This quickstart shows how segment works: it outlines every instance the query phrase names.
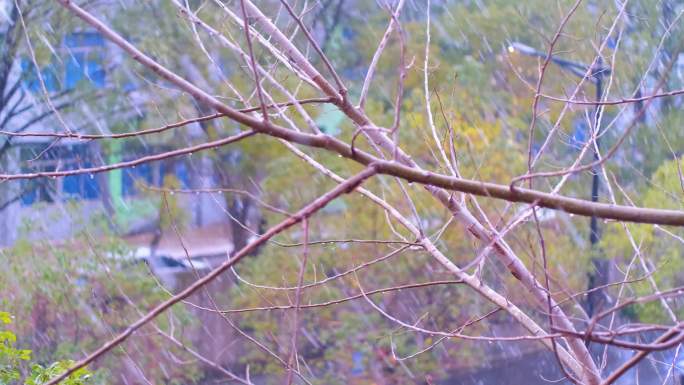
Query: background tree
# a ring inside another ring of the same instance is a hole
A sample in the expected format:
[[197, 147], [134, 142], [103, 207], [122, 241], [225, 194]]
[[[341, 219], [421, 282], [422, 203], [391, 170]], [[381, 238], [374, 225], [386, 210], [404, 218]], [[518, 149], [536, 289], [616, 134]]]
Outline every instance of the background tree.
[[[144, 377], [196, 381], [195, 369], [242, 383], [274, 381], [289, 383], [430, 383], [499, 355], [510, 357], [529, 352], [543, 354], [555, 377], [581, 384], [612, 384], [654, 351], [664, 350], [671, 369], [682, 341], [679, 264], [682, 234], [680, 142], [675, 130], [662, 127], [677, 121], [679, 48], [675, 42], [681, 10], [674, 4], [561, 1], [553, 3], [532, 0], [518, 5], [506, 1], [394, 2], [386, 6], [362, 2], [309, 4], [280, 1], [170, 2], [83, 5], [60, 0], [81, 28], [94, 28], [121, 50], [112, 76], [122, 82], [135, 79], [135, 94], [141, 101], [139, 118], [116, 127], [121, 137], [92, 137], [104, 147], [142, 145], [154, 153], [86, 168], [35, 175], [16, 173], [0, 175], [8, 183], [20, 180], [129, 169], [140, 164], [187, 161], [193, 166], [188, 186], [174, 183], [147, 187], [154, 208], [138, 214], [182, 240], [213, 211], [222, 211], [230, 224], [233, 249], [208, 271], [191, 267], [182, 286], [171, 289], [121, 268], [121, 276], [107, 277], [104, 297], [123, 289], [118, 303], [101, 305], [101, 312], [122, 308], [100, 330], [115, 326], [108, 343], [96, 328], [85, 346], [89, 352], [72, 370], [96, 363], [117, 370], [111, 354], [120, 346], [150, 343], [155, 353], [168, 346], [202, 364], [189, 370], [137, 370]], [[611, 70], [600, 102], [594, 101], [590, 70], [583, 78], [554, 66], [548, 55], [585, 63], [602, 63]], [[241, 356], [221, 362], [221, 352], [193, 350], [196, 333], [204, 333], [205, 341], [232, 334]], [[598, 249], [591, 249], [586, 231], [590, 216], [600, 217], [603, 236]], [[607, 300], [589, 315], [584, 308], [587, 291], [602, 290]], [[175, 201], [180, 194], [192, 196], [191, 223], [184, 223]], [[590, 202], [591, 169], [599, 170], [602, 204]], [[605, 285], [591, 284], [595, 259], [606, 260]], [[60, 304], [57, 298], [29, 291], [22, 303]], [[540, 48], [542, 54], [532, 58], [515, 51], [513, 41]], [[53, 288], [70, 299], [84, 296], [78, 287]], [[127, 362], [140, 363], [158, 357], [133, 354]], [[70, 278], [80, 267], [61, 267]]]

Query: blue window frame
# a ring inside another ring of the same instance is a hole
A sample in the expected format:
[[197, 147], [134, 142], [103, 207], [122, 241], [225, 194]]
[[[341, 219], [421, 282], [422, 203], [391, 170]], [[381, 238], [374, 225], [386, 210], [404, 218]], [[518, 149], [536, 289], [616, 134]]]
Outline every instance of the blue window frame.
[[177, 177], [181, 184], [181, 188], [188, 188], [190, 185], [190, 180], [186, 163], [184, 162], [176, 162], [175, 165], [175, 176]]
[[[21, 203], [26, 206], [41, 202], [51, 203], [56, 200], [95, 200], [100, 198], [102, 191], [95, 174], [78, 174], [55, 179], [26, 180], [22, 182], [23, 194], [21, 198]], [[92, 154], [87, 144], [60, 145], [45, 151], [45, 145], [33, 145], [23, 147], [21, 154], [22, 160], [35, 159], [39, 153], [41, 158], [31, 162], [24, 162], [23, 172], [27, 172], [82, 169], [96, 166], [100, 163], [93, 161]], [[167, 160], [160, 163], [147, 163], [122, 170], [121, 194], [125, 197], [137, 196], [141, 192], [138, 185], [140, 183], [147, 185], [160, 187], [166, 174], [176, 175], [180, 183], [180, 188], [188, 188], [190, 184], [190, 176], [187, 162], [178, 160]], [[130, 154], [124, 159], [132, 159], [142, 157], [147, 151], [140, 153]]]
[[[81, 82], [89, 82], [91, 87], [100, 88], [105, 87], [106, 76], [104, 68], [104, 38], [98, 32], [76, 32], [68, 35], [64, 38], [62, 52], [63, 65], [58, 64], [56, 60], [42, 68], [40, 73], [45, 83], [48, 92], [56, 92], [74, 89]], [[32, 92], [41, 92], [41, 86], [33, 61], [24, 58], [21, 62], [21, 69], [24, 74], [24, 85]]]
[[64, 39], [64, 45], [69, 48], [78, 47], [91, 47], [93, 46], [100, 47], [104, 45], [104, 38], [100, 33], [96, 32], [80, 32], [67, 35]]
[[[138, 183], [142, 183], [149, 186], [162, 187], [164, 177], [168, 174], [174, 175], [180, 181], [180, 188], [188, 188], [190, 185], [190, 179], [187, 162], [176, 160], [167, 160], [160, 163], [147, 163], [123, 170], [122, 175], [122, 195], [125, 197], [132, 197], [139, 194]], [[143, 154], [136, 154], [129, 159], [139, 158]]]
[[[100, 188], [94, 175], [82, 174], [72, 175], [58, 179], [43, 179], [39, 181], [26, 181], [23, 185], [24, 193], [21, 200], [23, 205], [31, 205], [38, 202], [53, 202], [55, 197], [62, 199], [87, 200], [92, 200], [100, 198]], [[57, 146], [43, 153], [39, 159], [30, 163], [23, 171], [27, 172], [63, 170], [71, 170], [93, 166], [86, 143], [73, 145]], [[22, 160], [32, 159], [45, 150], [40, 146], [30, 146], [22, 149]]]
[[123, 171], [122, 175], [122, 195], [126, 197], [135, 195], [139, 192], [136, 187], [136, 183], [143, 183], [151, 185], [153, 181], [153, 177], [151, 165], [149, 163], [145, 163], [132, 168], [128, 168]]
[[38, 192], [36, 188], [29, 188], [28, 190], [22, 193], [21, 197], [21, 201], [22, 205], [27, 206], [31, 205], [35, 203], [37, 199]]
[[74, 175], [65, 177], [62, 182], [62, 193], [68, 198], [78, 200], [92, 200], [100, 198], [100, 188], [94, 175], [89, 175], [81, 174], [79, 175]]
[[65, 37], [64, 42], [68, 57], [66, 61], [65, 76], [64, 84], [66, 89], [73, 89], [82, 81], [89, 81], [95, 88], [101, 88], [105, 86], [105, 72], [103, 66], [103, 55], [104, 39], [99, 33], [91, 32], [81, 32], [69, 34]]
[[[21, 60], [20, 65], [24, 78], [23, 82], [27, 89], [32, 92], [42, 92], [42, 88], [40, 83], [40, 79], [34, 63], [30, 60], [25, 58]], [[40, 70], [40, 74], [45, 84], [45, 86], [48, 92], [54, 92], [58, 91], [60, 87], [54, 66], [50, 65]]]
[[68, 176], [63, 179], [63, 187], [62, 191], [69, 196], [76, 196], [81, 190], [81, 180], [80, 175], [71, 175], [73, 176]]

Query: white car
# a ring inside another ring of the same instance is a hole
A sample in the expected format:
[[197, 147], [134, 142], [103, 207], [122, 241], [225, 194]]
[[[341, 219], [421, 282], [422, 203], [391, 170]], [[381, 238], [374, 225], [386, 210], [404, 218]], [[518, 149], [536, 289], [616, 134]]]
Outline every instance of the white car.
[[156, 274], [167, 274], [177, 272], [210, 269], [209, 263], [203, 259], [174, 258], [163, 254], [155, 254], [153, 257], [149, 247], [139, 247], [130, 252], [123, 254], [109, 254], [108, 257], [109, 258], [126, 262], [136, 263], [143, 262]]

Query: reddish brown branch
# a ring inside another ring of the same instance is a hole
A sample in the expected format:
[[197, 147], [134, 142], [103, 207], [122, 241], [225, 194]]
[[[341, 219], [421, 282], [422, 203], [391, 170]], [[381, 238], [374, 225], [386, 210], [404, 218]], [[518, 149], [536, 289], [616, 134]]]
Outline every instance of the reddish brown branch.
[[678, 96], [684, 94], [684, 89], [680, 89], [662, 93], [655, 93], [646, 96], [634, 98], [623, 98], [614, 100], [600, 101], [578, 100], [560, 98], [544, 94], [540, 94], [541, 97], [554, 101], [570, 104], [594, 106], [612, 106], [633, 103], [637, 103], [660, 98]]
[[132, 160], [106, 165], [88, 168], [84, 168], [73, 170], [28, 173], [22, 174], [10, 174], [0, 175], [0, 181], [22, 179], [33, 179], [45, 177], [52, 177], [52, 178], [83, 174], [91, 174], [105, 172], [117, 169], [133, 167], [142, 164], [174, 157], [219, 147], [242, 140], [255, 134], [255, 131], [249, 130], [232, 136], [214, 141], [207, 142], [192, 146], [187, 147], [158, 154], [146, 156]]
[[[132, 132], [112, 134], [83, 134], [71, 132], [67, 133], [47, 132], [15, 132], [0, 130], [0, 135], [24, 137], [42, 137], [65, 138], [71, 138], [85, 140], [108, 139], [117, 139], [154, 134], [166, 131], [170, 129], [215, 119], [226, 116], [222, 112], [190, 119], [177, 122], [160, 127]], [[312, 98], [294, 101], [267, 105], [268, 108], [289, 107], [298, 104], [300, 105], [318, 103], [330, 103], [332, 98]], [[246, 113], [261, 110], [261, 106], [248, 108], [237, 110], [241, 112]]]
[[[349, 145], [331, 136], [319, 134], [315, 135], [297, 132], [258, 119], [230, 108], [198, 87], [162, 66], [139, 50], [92, 15], [68, 0], [57, 0], [63, 5], [100, 32], [111, 41], [130, 54], [132, 58], [201, 101], [221, 112], [227, 117], [252, 128], [257, 131], [288, 141], [332, 151], [366, 165], [374, 163], [378, 172], [399, 177], [414, 182], [477, 195], [498, 198], [513, 202], [533, 203], [538, 201], [540, 206], [564, 211], [578, 215], [633, 222], [684, 226], [684, 212], [678, 211], [628, 207], [597, 203], [530, 190], [517, 188], [513, 191], [507, 186], [441, 175], [422, 170], [395, 162], [382, 161], [364, 152], [357, 150], [352, 153]], [[26, 175], [0, 175], [0, 179], [26, 179]], [[355, 111], [344, 111], [353, 115]]]
[[377, 173], [375, 167], [370, 166], [315, 200], [300, 210], [293, 216], [286, 219], [270, 229], [258, 238], [241, 249], [232, 257], [182, 291], [163, 302], [132, 324], [116, 337], [103, 345], [95, 351], [76, 363], [68, 370], [46, 383], [45, 385], [54, 385], [62, 381], [77, 370], [86, 366], [123, 342], [144, 325], [153, 320], [172, 306], [186, 298], [215, 279], [228, 269], [254, 250], [274, 236], [299, 223], [321, 209], [334, 199], [346, 193], [350, 193], [364, 181]]

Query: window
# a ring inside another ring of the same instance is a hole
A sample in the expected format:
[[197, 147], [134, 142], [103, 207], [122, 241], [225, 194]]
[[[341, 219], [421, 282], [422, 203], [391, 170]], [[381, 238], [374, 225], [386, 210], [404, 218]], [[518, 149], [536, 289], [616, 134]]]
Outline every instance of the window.
[[[62, 49], [62, 59], [59, 64], [56, 59], [39, 71], [48, 92], [56, 92], [74, 89], [82, 82], [88, 82], [92, 87], [101, 88], [105, 87], [104, 52], [104, 39], [98, 32], [78, 32], [67, 35], [64, 39]], [[43, 92], [36, 68], [31, 59], [25, 58], [20, 61], [26, 88], [32, 92]]]
[[43, 179], [41, 180], [37, 180], [25, 181], [22, 187], [23, 191], [21, 198], [22, 205], [27, 206], [39, 202], [46, 202], [50, 203], [54, 201], [53, 198], [55, 194], [50, 181]]
[[[60, 200], [74, 199], [79, 200], [91, 200], [100, 198], [100, 188], [94, 175], [80, 174], [54, 179], [27, 180], [22, 187], [24, 191], [21, 202], [25, 205], [30, 205], [39, 202], [51, 203]], [[71, 170], [93, 166], [87, 145], [83, 144], [56, 146], [45, 151], [43, 145], [38, 146], [34, 145], [23, 147], [21, 151], [22, 166], [23, 172], [43, 172], [61, 170]]]
[[174, 167], [174, 174], [179, 180], [181, 184], [181, 188], [188, 188], [190, 185], [190, 180], [186, 163], [184, 162], [175, 162]]
[[87, 175], [81, 174], [79, 175], [66, 176], [62, 181], [62, 191], [66, 198], [80, 200], [80, 199], [91, 200], [99, 198], [100, 194], [100, 190], [99, 186], [95, 180], [95, 175]]
[[131, 167], [123, 170], [122, 183], [122, 194], [124, 197], [128, 197], [136, 195], [139, 193], [137, 185], [139, 183], [147, 185], [153, 185], [153, 171], [150, 163], [145, 163], [135, 167]]
[[64, 81], [65, 89], [73, 89], [82, 81], [88, 81], [93, 84], [96, 88], [102, 88], [105, 84], [105, 73], [103, 67], [103, 50], [104, 42], [103, 38], [99, 33], [89, 32], [83, 32], [81, 33], [72, 33], [65, 38], [64, 44], [68, 58], [66, 61], [65, 76]]
[[[24, 79], [24, 84], [27, 89], [32, 92], [42, 92], [42, 88], [40, 83], [40, 79], [36, 70], [35, 66], [31, 60], [27, 59], [22, 59], [20, 64]], [[40, 73], [48, 92], [55, 92], [59, 90], [60, 86], [59, 87], [58, 77], [53, 66], [49, 66], [42, 69]]]
[[[180, 181], [180, 188], [187, 188], [189, 185], [189, 176], [186, 163], [178, 160], [165, 160], [160, 162], [146, 163], [123, 170], [122, 185], [122, 194], [125, 198], [140, 194], [138, 184], [141, 184], [158, 187], [162, 187], [165, 174], [172, 174]], [[130, 159], [140, 157], [139, 154]]]
[[[23, 194], [20, 202], [25, 206], [41, 202], [51, 203], [68, 200], [96, 200], [103, 196], [98, 176], [94, 174], [79, 174], [58, 178], [41, 178], [33, 180], [24, 180], [22, 186]], [[100, 165], [99, 154], [94, 154], [88, 144], [58, 145], [46, 150], [47, 144], [34, 145], [22, 145], [21, 154], [22, 173], [73, 170], [92, 167]], [[190, 184], [190, 176], [187, 163], [177, 159], [169, 159], [161, 161], [141, 164], [121, 170], [121, 194], [124, 198], [137, 196], [141, 193], [140, 184], [151, 186], [161, 187], [165, 175], [170, 174], [175, 175], [180, 183], [180, 188], [187, 188]], [[148, 153], [148, 151], [131, 152], [124, 156], [125, 160], [136, 159]]]

